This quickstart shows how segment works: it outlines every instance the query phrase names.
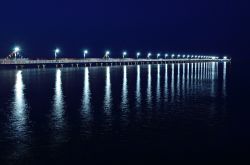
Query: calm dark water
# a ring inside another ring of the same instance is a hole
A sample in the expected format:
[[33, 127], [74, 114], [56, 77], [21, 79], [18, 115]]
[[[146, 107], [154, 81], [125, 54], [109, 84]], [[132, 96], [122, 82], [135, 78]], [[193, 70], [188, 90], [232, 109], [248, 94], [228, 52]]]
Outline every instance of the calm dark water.
[[131, 162], [179, 160], [228, 160], [242, 158], [249, 153], [249, 111], [248, 106], [249, 98], [249, 68], [247, 63], [200, 63], [156, 65], [80, 68], [9, 70], [0, 70], [0, 154], [1, 164], [18, 164], [73, 163], [80, 162], [84, 163], [125, 162]]

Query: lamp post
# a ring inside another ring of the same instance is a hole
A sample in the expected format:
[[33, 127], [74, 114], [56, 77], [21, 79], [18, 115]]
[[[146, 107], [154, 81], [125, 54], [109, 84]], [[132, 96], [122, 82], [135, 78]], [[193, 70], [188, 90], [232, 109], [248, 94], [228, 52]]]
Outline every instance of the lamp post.
[[141, 54], [140, 52], [137, 52], [136, 56], [137, 58], [138, 59]]
[[105, 58], [109, 58], [110, 52], [111, 51], [106, 51], [104, 57]]
[[19, 47], [15, 47], [14, 49], [15, 61], [17, 57], [17, 56], [20, 51], [20, 48]]
[[148, 53], [147, 57], [149, 60], [152, 55], [151, 53]]
[[55, 49], [55, 60], [56, 60], [58, 52], [59, 53], [60, 53], [60, 49], [56, 48], [58, 49]]
[[88, 55], [88, 50], [84, 50], [83, 53], [84, 58], [85, 60], [87, 53]]
[[123, 59], [126, 57], [127, 53], [125, 50], [123, 53]]
[[168, 54], [165, 54], [165, 60], [168, 56]]
[[161, 55], [159, 52], [157, 55], [157, 59], [159, 59]]

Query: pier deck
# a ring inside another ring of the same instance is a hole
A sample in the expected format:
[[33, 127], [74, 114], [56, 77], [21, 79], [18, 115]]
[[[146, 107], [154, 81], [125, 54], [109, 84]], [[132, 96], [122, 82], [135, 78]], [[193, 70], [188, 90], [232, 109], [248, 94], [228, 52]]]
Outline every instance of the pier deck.
[[123, 59], [115, 58], [106, 59], [100, 58], [75, 59], [69, 59], [63, 58], [65, 59], [47, 60], [38, 60], [20, 59], [12, 60], [8, 59], [8, 60], [4, 59], [0, 60], [0, 68], [10, 68], [14, 69], [23, 68], [36, 68], [57, 67], [74, 67], [95, 66], [103, 66], [122, 65], [135, 65], [152, 64], [156, 64], [177, 63], [183, 63], [204, 62], [229, 62], [232, 60], [228, 59], [176, 59], [139, 59], [127, 58]]

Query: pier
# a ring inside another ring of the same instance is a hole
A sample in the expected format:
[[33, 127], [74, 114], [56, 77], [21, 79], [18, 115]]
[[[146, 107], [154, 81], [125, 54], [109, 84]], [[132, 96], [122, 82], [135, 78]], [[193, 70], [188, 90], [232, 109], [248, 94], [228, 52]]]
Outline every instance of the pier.
[[229, 62], [232, 60], [228, 59], [176, 59], [143, 59], [123, 58], [124, 59], [116, 58], [111, 58], [107, 59], [103, 58], [97, 58], [79, 59], [75, 59], [61, 58], [63, 59], [49, 60], [40, 60], [18, 59], [4, 59], [0, 60], [0, 68], [18, 69], [31, 68], [50, 68], [77, 67], [81, 67], [102, 66], [109, 66], [130, 65], [135, 65], [154, 64], [158, 64], [177, 63], [187, 63], [208, 62]]

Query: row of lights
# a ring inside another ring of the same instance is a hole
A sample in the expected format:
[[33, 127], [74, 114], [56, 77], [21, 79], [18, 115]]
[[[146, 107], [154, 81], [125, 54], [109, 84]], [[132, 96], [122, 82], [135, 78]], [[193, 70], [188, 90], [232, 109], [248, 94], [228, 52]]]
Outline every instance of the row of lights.
[[[209, 59], [219, 59], [219, 57], [217, 56], [209, 56], [193, 55], [182, 55], [178, 54], [178, 55], [173, 54], [170, 56], [169, 54], [165, 54], [164, 58], [188, 58]], [[60, 52], [60, 49], [58, 48], [54, 50], [55, 60]], [[106, 51], [104, 57], [105, 58], [110, 58], [110, 53], [111, 55], [110, 51]], [[84, 50], [83, 53], [84, 60], [86, 57], [86, 56], [89, 52], [88, 50]], [[14, 53], [18, 53], [20, 50], [19, 46], [14, 48]], [[125, 50], [122, 54], [122, 58], [126, 58], [127, 54], [128, 54]], [[141, 53], [139, 52], [136, 53], [136, 58], [139, 58], [141, 55]], [[152, 53], [148, 53], [147, 56], [148, 59], [150, 59], [152, 55]], [[159, 52], [157, 55], [157, 59], [161, 58], [161, 54]], [[225, 57], [224, 55], [223, 59], [227, 59], [226, 55]]]

